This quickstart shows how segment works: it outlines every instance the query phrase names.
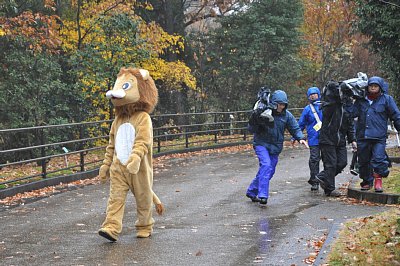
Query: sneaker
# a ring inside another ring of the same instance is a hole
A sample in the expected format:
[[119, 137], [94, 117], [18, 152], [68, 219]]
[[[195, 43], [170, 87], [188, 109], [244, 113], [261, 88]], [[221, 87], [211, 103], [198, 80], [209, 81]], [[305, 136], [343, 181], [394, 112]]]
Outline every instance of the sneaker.
[[326, 190], [326, 188], [325, 181], [316, 176], [315, 179], [319, 182], [319, 186], [320, 185], [322, 189]]
[[259, 202], [261, 205], [266, 205], [267, 203], [267, 198], [261, 198], [260, 197]]
[[312, 184], [311, 187], [311, 191], [317, 191], [319, 189], [319, 185], [317, 184]]
[[328, 191], [325, 191], [325, 195], [329, 197], [339, 197], [344, 196], [343, 194], [336, 190], [330, 191], [326, 190]]
[[250, 198], [252, 202], [260, 202], [260, 199], [256, 196], [252, 196], [248, 194], [246, 194], [246, 197]]

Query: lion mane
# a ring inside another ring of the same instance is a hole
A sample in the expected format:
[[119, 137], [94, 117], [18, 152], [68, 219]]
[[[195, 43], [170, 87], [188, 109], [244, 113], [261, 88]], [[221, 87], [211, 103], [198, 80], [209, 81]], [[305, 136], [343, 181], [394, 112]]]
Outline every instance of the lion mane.
[[144, 111], [149, 114], [153, 112], [155, 107], [158, 102], [158, 92], [154, 81], [151, 76], [143, 77], [139, 69], [135, 68], [121, 68], [120, 72], [118, 73], [117, 78], [124, 74], [133, 75], [137, 79], [140, 98], [137, 102], [120, 106], [115, 106], [115, 112], [116, 116], [123, 117], [128, 117], [135, 112], [140, 111]]

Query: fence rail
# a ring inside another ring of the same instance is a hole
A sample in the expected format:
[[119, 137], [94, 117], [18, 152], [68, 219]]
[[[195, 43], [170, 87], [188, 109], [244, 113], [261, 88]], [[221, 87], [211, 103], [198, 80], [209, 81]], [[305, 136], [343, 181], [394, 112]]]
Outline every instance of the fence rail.
[[[79, 179], [88, 178], [96, 176], [104, 156], [104, 151], [108, 141], [108, 135], [112, 120], [105, 120], [101, 121], [75, 123], [0, 130], [1, 147], [0, 152], [0, 199], [14, 194], [64, 182], [69, 182]], [[155, 157], [167, 154], [180, 152], [250, 143], [252, 136], [247, 133], [247, 124], [249, 111], [235, 111], [233, 112], [218, 112], [196, 113], [153, 115], [153, 153]], [[290, 109], [298, 117], [302, 109]], [[71, 165], [69, 161], [78, 162]]]

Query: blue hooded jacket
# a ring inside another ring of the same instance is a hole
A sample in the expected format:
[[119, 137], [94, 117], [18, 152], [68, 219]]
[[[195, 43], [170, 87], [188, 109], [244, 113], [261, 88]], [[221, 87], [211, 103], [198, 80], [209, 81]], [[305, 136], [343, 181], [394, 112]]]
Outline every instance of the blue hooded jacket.
[[286, 108], [280, 113], [273, 111], [274, 123], [274, 127], [268, 128], [263, 132], [258, 134], [256, 132], [254, 135], [253, 145], [258, 146], [264, 146], [268, 151], [270, 155], [279, 155], [283, 148], [284, 136], [284, 132], [286, 128], [294, 139], [298, 140], [305, 139], [296, 120], [294, 117], [287, 109], [288, 102], [286, 93], [281, 90], [276, 90], [271, 96], [271, 103], [276, 104], [280, 103], [286, 104]]
[[[308, 141], [308, 145], [311, 146], [318, 146], [319, 142], [319, 131], [314, 130], [314, 126], [318, 123], [310, 106], [310, 105], [308, 105], [304, 108], [298, 123], [301, 130], [302, 132], [306, 127]], [[311, 94], [318, 94], [318, 98], [316, 101], [310, 102], [314, 107], [317, 114], [321, 122], [322, 120], [322, 111], [320, 108], [320, 104], [318, 104], [320, 99], [320, 91], [318, 87], [310, 87], [307, 92], [307, 97], [308, 99]]]
[[400, 112], [392, 96], [387, 95], [388, 85], [382, 78], [374, 76], [368, 80], [368, 85], [373, 84], [377, 84], [381, 89], [382, 94], [370, 104], [370, 102], [365, 98], [357, 99], [354, 104], [346, 108], [352, 113], [353, 117], [358, 117], [356, 128], [356, 136], [357, 140], [370, 139], [382, 140], [387, 138], [387, 123], [388, 119], [394, 122], [395, 129], [400, 130]]

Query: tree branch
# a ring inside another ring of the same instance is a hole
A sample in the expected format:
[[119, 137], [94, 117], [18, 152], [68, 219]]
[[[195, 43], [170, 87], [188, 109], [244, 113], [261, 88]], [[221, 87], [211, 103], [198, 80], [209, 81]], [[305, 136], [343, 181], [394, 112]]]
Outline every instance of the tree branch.
[[400, 8], [400, 5], [398, 5], [394, 3], [387, 1], [383, 0], [379, 0], [379, 2], [383, 2], [382, 3], [394, 6], [398, 8]]

